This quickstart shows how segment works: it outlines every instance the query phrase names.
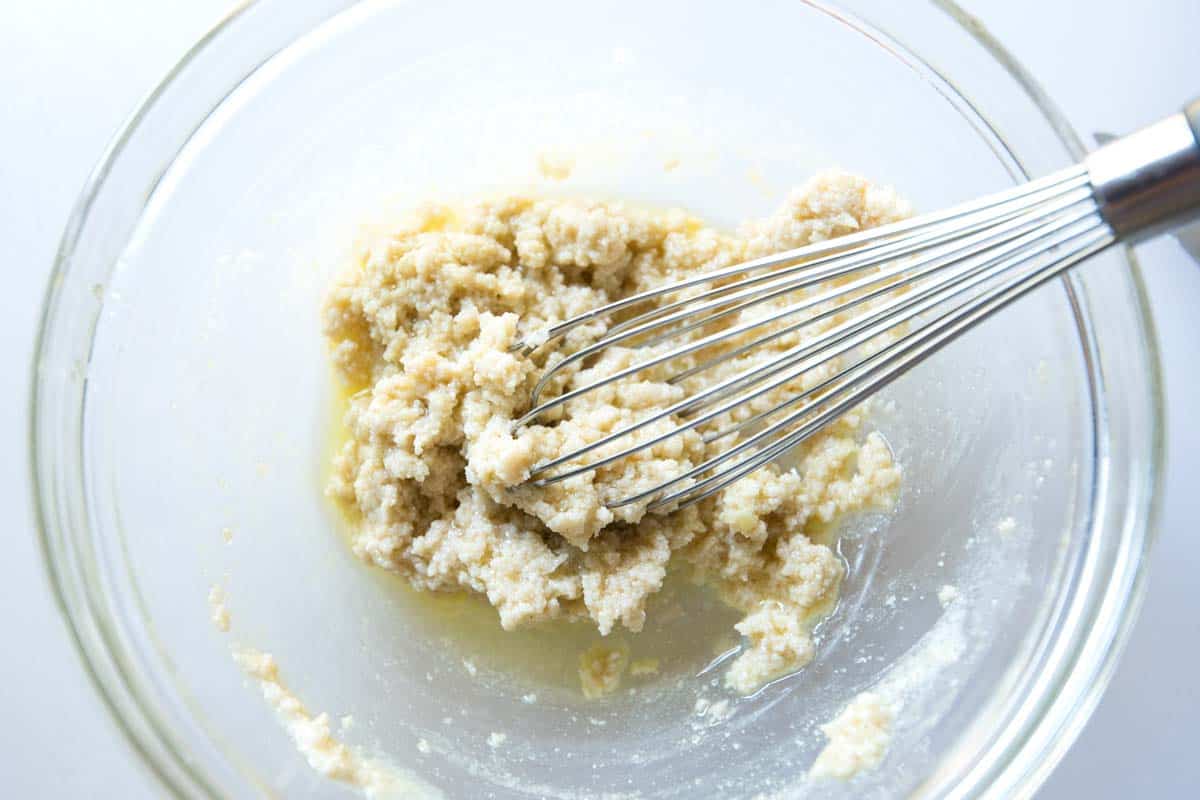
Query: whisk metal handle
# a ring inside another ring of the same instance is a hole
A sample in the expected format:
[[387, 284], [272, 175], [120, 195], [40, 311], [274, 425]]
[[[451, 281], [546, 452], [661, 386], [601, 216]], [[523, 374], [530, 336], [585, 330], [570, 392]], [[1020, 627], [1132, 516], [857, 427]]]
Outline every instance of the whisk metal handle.
[[1136, 242], [1200, 216], [1200, 97], [1186, 106], [1182, 111], [1108, 144], [1090, 154], [1084, 161], [1103, 217], [1120, 239]]

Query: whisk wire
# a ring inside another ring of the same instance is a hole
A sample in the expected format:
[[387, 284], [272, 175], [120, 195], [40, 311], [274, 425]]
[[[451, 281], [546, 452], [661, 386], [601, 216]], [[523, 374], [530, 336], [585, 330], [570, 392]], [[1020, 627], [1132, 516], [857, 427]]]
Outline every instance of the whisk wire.
[[[725, 451], [715, 455], [696, 467], [659, 484], [651, 489], [611, 504], [614, 508], [638, 502], [652, 496], [677, 483], [699, 475], [780, 433], [789, 426], [835, 396], [835, 392], [820, 397], [812, 404], [786, 419]], [[738, 429], [747, 427], [841, 383], [852, 385], [854, 373], [876, 367], [875, 363], [895, 352], [898, 345], [894, 343], [840, 371], [818, 384], [734, 427]], [[787, 380], [793, 379], [816, 366], [872, 339], [880, 333], [895, 327], [899, 322], [886, 322], [857, 338], [835, 352], [813, 362], [807, 362], [790, 373]], [[972, 286], [960, 285], [949, 287], [949, 293], [933, 297], [913, 310], [906, 320], [944, 302], [954, 294], [969, 290]], [[1065, 231], [1052, 242], [1051, 247], [1058, 247], [1094, 230], [1094, 224]], [[988, 273], [980, 276], [974, 283], [981, 283], [1006, 271], [1024, 256], [1018, 256], [995, 265]], [[739, 398], [722, 409], [724, 411], [742, 404], [747, 398]], [[935, 331], [937, 325], [950, 318], [949, 313], [930, 324]], [[628, 455], [651, 444], [646, 443], [621, 454]], [[591, 465], [571, 472], [577, 474], [597, 465]], [[728, 430], [714, 436], [714, 440], [734, 431]], [[922, 329], [922, 336], [930, 335], [929, 330]], [[669, 438], [669, 434], [663, 434], [658, 440]], [[777, 382], [780, 386], [788, 381], [782, 380]]]
[[[704, 460], [655, 485], [607, 504], [610, 508], [645, 502], [649, 512], [676, 509], [699, 502], [776, 459], [839, 418], [972, 327], [1116, 241], [1136, 241], [1200, 216], [1200, 99], [1177, 113], [1088, 154], [1082, 163], [1021, 186], [929, 214], [716, 269], [629, 296], [526, 336], [512, 347], [528, 353], [585, 325], [606, 328], [591, 344], [552, 363], [532, 393], [531, 410], [514, 423], [517, 428], [584, 395], [659, 366], [659, 378], [678, 387], [678, 399], [575, 450], [534, 466], [527, 482], [539, 487], [587, 473], [694, 430], [706, 447]], [[570, 382], [565, 371], [618, 346], [646, 353], [606, 376], [581, 370]], [[794, 334], [760, 359], [737, 364], [733, 374], [707, 386], [693, 380], [702, 373]], [[541, 396], [553, 382], [568, 388], [548, 401]], [[638, 432], [669, 419], [663, 430], [636, 438]], [[828, 323], [805, 340], [799, 331], [816, 323]], [[664, 365], [684, 357], [689, 361], [673, 372]], [[732, 437], [725, 450], [712, 446]], [[760, 314], [751, 310], [776, 300]], [[788, 295], [818, 286], [792, 300]]]
[[[1029, 183], [942, 210], [752, 260], [644, 291], [613, 302], [549, 327], [542, 335], [514, 343], [511, 349], [530, 352], [547, 343], [560, 338], [579, 326], [610, 316], [639, 304], [700, 285], [719, 282], [737, 275], [757, 272], [804, 260], [810, 266], [820, 257], [852, 249], [859, 253], [867, 253], [881, 241], [924, 229], [977, 216], [984, 222], [999, 209], [1006, 206], [1036, 204], [1047, 194], [1088, 185], [1088, 172], [1082, 165], [1076, 165]], [[657, 312], [665, 311], [671, 306], [663, 306]]]
[[[641, 334], [657, 326], [661, 321], [649, 323], [614, 336], [609, 335], [569, 356], [548, 369], [534, 388], [531, 401], [533, 408], [514, 423], [514, 428], [519, 428], [546, 412], [593, 390], [737, 336], [749, 330], [794, 316], [823, 302], [884, 280], [904, 270], [897, 269], [882, 276], [876, 273], [812, 299], [798, 303], [767, 317], [756, 319], [679, 346], [539, 404], [540, 396], [552, 378], [566, 367], [617, 343]], [[745, 308], [812, 285], [878, 265], [883, 257], [894, 257], [938, 244], [945, 243], [906, 268], [911, 271], [944, 257], [977, 248], [993, 239], [1004, 241], [1020, 234], [1024, 229], [1037, 222], [1017, 215], [1003, 215], [989, 219], [988, 224], [949, 234], [932, 233], [920, 247], [905, 242], [906, 247], [887, 250], [874, 256], [855, 253], [855, 257], [833, 256], [834, 263], [824, 269], [810, 272], [792, 282], [774, 275], [764, 276], [778, 281], [760, 289], [763, 295], [684, 327], [690, 330]], [[1076, 186], [1076, 179], [1069, 179], [1032, 195], [1045, 215], [1091, 199], [1090, 190]], [[786, 328], [742, 347], [739, 353], [778, 338], [815, 321], [807, 318], [791, 328]], [[722, 301], [715, 301], [695, 309], [680, 311], [677, 315], [701, 315], [721, 305]], [[811, 261], [785, 271], [790, 273], [814, 266]], [[684, 330], [675, 330], [663, 339], [680, 335]], [[735, 356], [725, 353], [714, 364]], [[699, 297], [678, 302], [684, 304], [695, 302]], [[965, 240], [952, 247], [950, 243], [957, 239]], [[951, 264], [953, 259], [943, 262], [942, 267]], [[1021, 213], [1026, 215], [1030, 208], [1024, 208]]]
[[[685, 370], [671, 377], [668, 382], [676, 383], [811, 324], [842, 314], [850, 309], [914, 284], [926, 277], [943, 271], [962, 261], [963, 253], [969, 253], [986, 244], [995, 244], [1010, 241], [1036, 228], [1041, 222], [1036, 220], [1019, 220], [1019, 224], [1007, 225], [980, 233], [977, 237], [951, 248], [936, 249], [926, 257], [875, 272], [857, 281], [837, 287], [796, 304], [783, 313], [760, 320], [759, 325], [772, 323], [792, 314], [793, 307], [798, 312], [819, 307], [841, 297], [848, 298], [840, 304], [812, 315], [795, 324], [721, 353], [706, 361]], [[1053, 211], [1066, 210], [1072, 206], [1090, 203], [1090, 197], [1084, 189], [1054, 205]], [[1095, 205], [1091, 205], [1074, 218], [1092, 213]], [[876, 289], [859, 293], [865, 288], [879, 283]]]
[[[1005, 260], [1006, 256], [1078, 223], [1094, 218], [1094, 204], [1060, 219], [1039, 223], [1039, 227], [1022, 226], [1020, 236], [991, 251], [984, 251], [972, 260], [953, 259], [927, 267], [918, 277], [951, 264], [959, 264], [957, 272], [907, 294], [902, 294], [870, 313], [855, 317], [821, 334], [810, 342], [802, 343], [765, 362], [754, 365], [711, 387], [624, 427], [572, 452], [536, 466], [530, 474], [533, 478], [596, 450], [672, 415], [699, 411], [736, 392], [742, 391], [774, 376], [780, 375], [766, 385], [748, 394], [739, 395], [715, 410], [676, 426], [672, 430], [626, 448], [612, 455], [563, 472], [552, 477], [538, 478], [535, 485], [543, 486], [561, 481], [656, 445], [674, 436], [704, 424], [737, 407], [798, 379], [802, 374], [867, 343], [882, 333], [915, 318], [960, 293], [968, 290], [1011, 266], [1012, 259]], [[840, 313], [852, 303], [848, 303], [807, 319], [801, 324], [810, 324], [834, 312]], [[822, 302], [842, 294], [848, 287], [843, 287], [821, 298]], [[1074, 234], [1051, 239], [1050, 246], [1057, 246]], [[811, 395], [811, 391], [797, 396], [786, 404], [791, 405]], [[774, 335], [754, 341], [752, 346], [759, 346]], [[886, 291], [895, 292], [897, 285], [888, 285]], [[736, 429], [748, 427], [742, 422]]]
[[[1027, 213], [1034, 206], [1053, 199], [1068, 191], [1086, 188], [1086, 178], [1069, 177], [1061, 182], [1002, 203], [985, 212], [976, 211], [956, 221], [955, 225], [927, 223], [918, 229], [925, 232], [889, 238], [855, 249], [852, 257], [841, 252], [814, 258], [802, 258], [803, 248], [772, 257], [782, 264], [791, 264], [762, 275], [715, 287], [707, 292], [649, 310], [638, 316], [612, 326], [602, 341], [666, 312], [686, 307], [699, 300], [715, 297], [742, 287], [751, 287], [765, 281], [798, 273], [805, 274], [800, 286], [815, 285], [857, 271], [862, 264], [877, 263], [886, 259], [900, 259], [926, 248], [956, 239]], [[825, 269], [815, 269], [823, 264], [829, 264]]]
[[[1107, 226], [1101, 223], [1091, 229], [1077, 248], [1032, 271], [1025, 271], [1005, 284], [998, 292], [967, 303], [909, 338], [902, 338], [895, 351], [884, 351], [888, 357], [883, 363], [864, 366], [861, 372], [868, 379], [858, 383], [841, 373], [841, 385], [812, 405], [797, 412], [763, 432], [769, 438], [816, 411], [816, 416], [731, 469], [716, 474], [685, 488], [657, 498], [646, 506], [649, 511], [682, 508], [700, 501], [777, 458], [803, 440], [830, 424], [961, 333], [1063, 271], [1110, 246], [1116, 238]], [[673, 479], [636, 498], [635, 502], [658, 493], [680, 481]]]

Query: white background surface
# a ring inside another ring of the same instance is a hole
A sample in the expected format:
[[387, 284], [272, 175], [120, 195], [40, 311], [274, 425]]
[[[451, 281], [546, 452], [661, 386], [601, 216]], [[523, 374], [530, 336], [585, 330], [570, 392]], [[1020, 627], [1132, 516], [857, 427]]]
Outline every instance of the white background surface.
[[[0, 795], [7, 797], [153, 797], [161, 794], [111, 724], [78, 664], [47, 586], [33, 530], [26, 452], [28, 366], [43, 288], [63, 224], [88, 172], [118, 125], [189, 45], [229, 7], [229, 0], [109, 0], [100, 4], [81, 0], [9, 1], [0, 6], [0, 251], [6, 288], [0, 293], [0, 501], [7, 522], [0, 559], [0, 608], [4, 630], [0, 656]], [[1039, 795], [1044, 798], [1196, 797], [1200, 784], [1200, 760], [1194, 752], [1200, 709], [1200, 587], [1200, 541], [1195, 522], [1200, 513], [1200, 424], [1188, 418], [1200, 405], [1200, 269], [1175, 240], [1163, 240], [1141, 247], [1161, 338], [1168, 402], [1169, 462], [1158, 546], [1153, 555], [1148, 599], [1114, 682], [1081, 738]], [[1030, 68], [1080, 133], [1128, 130], [1173, 110], [1200, 92], [1200, 3], [1195, 0], [1097, 0], [964, 0], [966, 5]]]

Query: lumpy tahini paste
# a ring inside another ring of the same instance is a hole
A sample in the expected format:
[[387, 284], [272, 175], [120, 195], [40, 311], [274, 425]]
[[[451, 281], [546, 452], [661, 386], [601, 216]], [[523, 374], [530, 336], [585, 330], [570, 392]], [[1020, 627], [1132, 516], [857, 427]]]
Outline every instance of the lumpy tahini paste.
[[[772, 464], [697, 505], [666, 515], [647, 513], [644, 503], [610, 509], [605, 504], [638, 493], [701, 463], [731, 442], [706, 443], [694, 430], [596, 470], [541, 489], [522, 486], [532, 467], [641, 419], [695, 390], [811, 338], [844, 320], [834, 314], [677, 385], [666, 378], [693, 362], [678, 360], [597, 391], [514, 433], [512, 422], [528, 409], [531, 388], [549, 364], [591, 341], [603, 330], [598, 323], [577, 328], [564, 341], [525, 355], [511, 346], [554, 323], [622, 297], [697, 273], [901, 219], [908, 212], [894, 192], [842, 172], [825, 172], [794, 191], [774, 214], [726, 234], [679, 210], [652, 210], [612, 201], [509, 196], [456, 205], [427, 205], [396, 224], [371, 228], [328, 296], [323, 320], [337, 369], [353, 392], [344, 418], [348, 433], [327, 489], [350, 512], [353, 549], [364, 560], [402, 576], [418, 589], [479, 593], [494, 606], [505, 629], [558, 617], [591, 623], [604, 635], [621, 626], [636, 633], [644, 625], [647, 603], [671, 568], [688, 569], [745, 616], [736, 625], [745, 645], [725, 676], [730, 687], [744, 693], [812, 659], [812, 618], [835, 597], [844, 568], [817, 533], [849, 512], [890, 506], [901, 477], [883, 438], [869, 430], [864, 409], [851, 411], [804, 444], [787, 466]], [[643, 359], [648, 351], [616, 347], [556, 380], [551, 393], [581, 385]], [[830, 376], [836, 364], [826, 364], [733, 413], [727, 421], [738, 421]], [[731, 327], [796, 301], [795, 294], [730, 315], [719, 324]], [[670, 429], [679, 421], [668, 417], [638, 432], [647, 437]]]

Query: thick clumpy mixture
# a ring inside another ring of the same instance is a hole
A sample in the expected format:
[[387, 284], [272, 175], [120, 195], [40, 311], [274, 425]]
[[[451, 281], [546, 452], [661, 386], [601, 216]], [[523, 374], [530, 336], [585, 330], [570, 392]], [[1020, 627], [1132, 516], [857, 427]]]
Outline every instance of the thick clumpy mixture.
[[[677, 475], [730, 445], [728, 440], [706, 445], [694, 431], [600, 469], [542, 489], [520, 487], [532, 467], [660, 409], [695, 387], [672, 385], [664, 379], [689, 361], [643, 372], [634, 379], [593, 393], [514, 435], [511, 422], [527, 410], [531, 388], [547, 365], [593, 340], [603, 328], [588, 325], [528, 356], [509, 350], [522, 336], [629, 294], [706, 270], [900, 219], [908, 212], [894, 193], [842, 172], [827, 172], [795, 191], [773, 216], [744, 225], [735, 236], [719, 232], [681, 211], [656, 211], [592, 200], [508, 197], [462, 206], [429, 206], [395, 226], [371, 231], [327, 300], [324, 323], [338, 370], [354, 391], [345, 417], [349, 437], [337, 457], [329, 491], [351, 512], [354, 551], [424, 590], [473, 592], [486, 596], [506, 629], [550, 619], [588, 620], [606, 635], [618, 625], [637, 632], [644, 625], [646, 604], [672, 566], [687, 567], [745, 616], [736, 626], [746, 645], [726, 676], [730, 686], [744, 693], [812, 658], [812, 617], [836, 595], [843, 567], [830, 548], [810, 537], [846, 512], [890, 506], [901, 476], [882, 437], [864, 430], [864, 411], [856, 409], [805, 443], [791, 467], [769, 466], [699, 504], [668, 515], [645, 512], [644, 504], [609, 510], [604, 505]], [[723, 364], [695, 380], [711, 382], [735, 373], [767, 353], [785, 350], [841, 321], [836, 315]], [[646, 352], [613, 347], [582, 370], [567, 370], [552, 394], [644, 359]], [[782, 392], [819, 383], [833, 366], [808, 372]], [[772, 309], [758, 305], [722, 322], [735, 325]], [[643, 433], [667, 431], [676, 421], [663, 419]], [[766, 408], [775, 393], [735, 419]]]

